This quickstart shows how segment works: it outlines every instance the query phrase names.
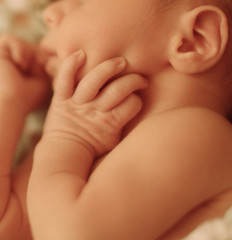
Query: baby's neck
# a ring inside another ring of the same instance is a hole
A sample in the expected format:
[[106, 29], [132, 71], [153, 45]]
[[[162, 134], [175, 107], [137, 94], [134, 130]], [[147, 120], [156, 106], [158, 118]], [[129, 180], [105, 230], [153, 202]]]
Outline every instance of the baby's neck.
[[225, 99], [225, 93], [223, 89], [219, 85], [216, 81], [213, 80], [211, 81], [208, 76], [198, 75], [185, 75], [170, 71], [167, 71], [159, 75], [150, 79], [150, 84], [147, 90], [142, 95], [146, 110], [152, 114], [161, 112], [176, 108], [190, 107], [194, 106], [199, 107], [208, 108], [221, 114], [225, 116], [228, 112]]
[[167, 111], [173, 109], [188, 107], [196, 107], [207, 108], [212, 110], [225, 117], [229, 113], [223, 97], [223, 90], [218, 88], [220, 87], [206, 79], [200, 79], [200, 76], [189, 76], [178, 74], [169, 74], [169, 72], [165, 72], [149, 79], [149, 88], [141, 93], [141, 97], [143, 101], [143, 108], [136, 118], [130, 122], [127, 128], [126, 132], [128, 132], [132, 129], [142, 120], [150, 116]]

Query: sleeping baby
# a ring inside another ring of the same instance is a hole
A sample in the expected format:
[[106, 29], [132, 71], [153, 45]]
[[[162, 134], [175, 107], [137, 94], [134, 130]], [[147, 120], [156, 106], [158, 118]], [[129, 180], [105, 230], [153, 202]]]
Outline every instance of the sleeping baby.
[[[232, 128], [228, 119], [232, 111], [231, 32], [232, 3], [228, 0], [221, 1], [215, 0], [101, 0], [100, 5], [98, 0], [61, 0], [53, 3], [44, 11], [44, 20], [49, 30], [40, 43], [39, 51], [16, 39], [8, 37], [1, 46], [1, 63], [0, 92], [1, 164], [1, 182], [2, 190], [0, 236], [4, 239], [12, 239], [59, 240], [98, 240], [129, 240], [173, 240], [183, 238], [202, 223], [208, 220], [223, 216], [232, 203]], [[10, 168], [12, 155], [27, 113], [41, 104], [46, 97], [48, 86], [48, 78], [43, 72], [43, 68], [52, 79], [54, 92], [45, 123], [42, 137], [35, 150], [33, 157], [33, 166], [31, 171], [32, 157], [25, 160], [15, 174], [11, 174]], [[44, 56], [43, 61], [36, 61], [38, 52]], [[27, 193], [27, 206], [25, 198]]]

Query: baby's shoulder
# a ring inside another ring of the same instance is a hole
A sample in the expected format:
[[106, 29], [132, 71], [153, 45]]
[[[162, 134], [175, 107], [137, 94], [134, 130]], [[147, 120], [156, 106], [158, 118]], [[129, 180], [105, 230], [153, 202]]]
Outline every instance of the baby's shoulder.
[[143, 121], [140, 128], [148, 128], [152, 131], [153, 130], [158, 131], [159, 128], [160, 133], [169, 131], [173, 132], [177, 132], [181, 134], [193, 133], [202, 135], [207, 134], [220, 137], [227, 137], [232, 138], [232, 124], [224, 117], [216, 112], [206, 108], [192, 107], [184, 108], [175, 109], [152, 115]]
[[217, 161], [222, 158], [228, 158], [230, 159], [232, 155], [232, 124], [216, 112], [206, 109], [194, 107], [188, 108], [176, 109], [153, 115], [142, 121], [132, 132], [130, 137], [132, 142], [136, 145], [136, 139], [140, 139], [139, 144], [148, 151], [155, 155], [158, 152], [167, 152], [167, 151], [173, 155], [183, 156], [192, 156], [191, 159], [197, 158], [199, 161], [206, 158]]
[[231, 174], [232, 168], [232, 126], [230, 122], [215, 112], [207, 109], [199, 108], [183, 108], [152, 115], [141, 122], [137, 126], [129, 135], [125, 142], [128, 151], [132, 151], [134, 156], [139, 159], [143, 159], [143, 162], [153, 162], [158, 169], [161, 165], [167, 169], [176, 169], [176, 165], [181, 172], [191, 172], [194, 176], [201, 175], [205, 178], [210, 179], [209, 184], [214, 186], [212, 178], [215, 184], [220, 182], [218, 189], [222, 190], [232, 185], [232, 178]]
[[197, 107], [187, 107], [183, 108], [179, 108], [168, 110], [152, 116], [154, 119], [154, 117], [163, 118], [163, 121], [166, 117], [167, 121], [169, 118], [170, 120], [177, 119], [182, 122], [187, 121], [191, 123], [195, 123], [195, 122], [199, 123], [199, 121], [203, 123], [206, 122], [210, 124], [220, 123], [221, 124], [226, 124], [229, 126], [228, 124], [229, 122], [225, 117], [218, 113], [212, 110], [207, 108]]

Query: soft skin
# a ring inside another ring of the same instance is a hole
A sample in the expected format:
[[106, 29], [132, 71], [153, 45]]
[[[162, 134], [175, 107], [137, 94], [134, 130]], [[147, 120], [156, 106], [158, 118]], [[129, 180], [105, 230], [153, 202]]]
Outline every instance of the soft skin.
[[[107, 145], [114, 142], [115, 133], [102, 138], [103, 134], [108, 134], [111, 127], [103, 123], [101, 127], [102, 114], [96, 114], [96, 109], [91, 113], [87, 107], [97, 101], [99, 86], [87, 85], [96, 93], [92, 99], [85, 99], [82, 109], [88, 109], [88, 115], [93, 117], [98, 125], [92, 125], [92, 118], [87, 117], [84, 122], [68, 107], [68, 103], [73, 96], [65, 102], [57, 103], [55, 96], [63, 88], [57, 87], [45, 128], [44, 135], [36, 150], [28, 197], [28, 203], [33, 232], [36, 239], [128, 239], [145, 239], [149, 240], [160, 239], [180, 239], [202, 222], [222, 215], [230, 205], [232, 181], [231, 142], [232, 137], [231, 126], [226, 117], [231, 111], [231, 96], [232, 92], [231, 75], [227, 63], [226, 54], [229, 36], [227, 17], [221, 9], [213, 5], [191, 5], [191, 1], [179, 2], [171, 7], [162, 9], [160, 1], [148, 0], [143, 1], [135, 0], [112, 1], [102, 0], [77, 1], [69, 0], [56, 2], [45, 10], [44, 17], [49, 29], [48, 35], [42, 41], [41, 45], [48, 57], [47, 70], [55, 76], [59, 68], [64, 69], [62, 62], [71, 54], [82, 48], [87, 55], [86, 62], [76, 73], [71, 82], [69, 74], [61, 80], [68, 85], [73, 81], [77, 82], [91, 69], [104, 60], [121, 55], [127, 60], [128, 66], [120, 76], [126, 73], [140, 73], [147, 77], [149, 84], [148, 88], [140, 93], [144, 108], [134, 119], [127, 124], [122, 133], [122, 141], [117, 145]], [[77, 97], [78, 88], [82, 88], [82, 79], [73, 93]], [[65, 116], [62, 121], [56, 116], [59, 111]], [[71, 115], [75, 122], [65, 122]], [[107, 123], [112, 121], [106, 119], [111, 115], [105, 115], [104, 119]], [[107, 102], [116, 96], [110, 94]], [[120, 92], [114, 91], [117, 97], [121, 96]], [[57, 128], [52, 131], [54, 124]], [[116, 131], [121, 132], [120, 126]]]
[[[163, 55], [165, 45], [161, 30], [163, 24], [169, 24], [168, 21], [160, 21], [158, 17], [155, 5], [155, 1], [146, 1], [146, 5], [142, 2], [123, 1], [123, 0], [111, 2], [105, 1], [83, 1], [69, 0], [56, 2], [45, 10], [44, 15], [44, 19], [50, 30], [41, 44], [43, 50], [58, 59], [58, 62], [62, 61], [71, 54], [79, 49], [83, 49], [88, 57], [87, 62], [80, 74], [82, 75], [104, 60], [119, 56], [124, 56], [128, 61], [127, 71], [133, 72], [135, 70], [138, 72], [148, 70], [155, 67], [153, 63], [154, 59], [154, 55], [149, 56], [147, 52], [156, 52], [157, 59]], [[157, 29], [159, 29], [159, 34], [156, 34]], [[57, 68], [51, 65], [51, 69]], [[52, 61], [57, 62], [54, 58]], [[153, 44], [155, 40], [156, 44]], [[157, 63], [161, 62], [157, 60]]]
[[[196, 6], [190, 1], [172, 0], [176, 3], [163, 9], [160, 0], [110, 0], [88, 0], [84, 1], [65, 0], [56, 2], [45, 11], [44, 18], [49, 28], [48, 35], [41, 41], [41, 48], [47, 58], [45, 66], [48, 73], [55, 76], [54, 87], [54, 95], [45, 125], [43, 136], [36, 149], [28, 193], [28, 209], [34, 240], [118, 239], [129, 240], [180, 239], [205, 220], [223, 215], [232, 202], [231, 190], [232, 186], [231, 170], [232, 138], [231, 125], [227, 119], [232, 109], [231, 97], [232, 93], [230, 62], [226, 57], [230, 48], [229, 28], [226, 14], [215, 4], [203, 5], [200, 0]], [[140, 89], [139, 97], [133, 93]], [[139, 113], [142, 99], [143, 107]], [[123, 57], [126, 62], [121, 66]], [[84, 53], [75, 52], [84, 49]]]
[[[28, 182], [30, 176], [32, 164], [32, 153], [24, 159], [20, 165], [12, 170], [12, 164], [16, 147], [28, 113], [37, 108], [47, 100], [50, 92], [50, 80], [44, 71], [44, 66], [41, 65], [43, 57], [37, 47], [29, 45], [21, 40], [4, 34], [0, 39], [0, 52], [1, 69], [0, 107], [1, 115], [0, 119], [2, 136], [0, 141], [1, 157], [1, 169], [0, 174], [1, 178], [0, 227], [0, 238], [8, 240], [28, 240], [32, 239], [26, 204], [26, 197]], [[60, 110], [55, 109], [52, 119], [51, 137], [55, 129], [55, 134], [63, 133], [67, 132], [66, 138], [76, 136], [72, 134], [72, 127], [77, 131], [78, 125], [72, 120], [77, 120], [78, 116], [80, 121], [86, 124], [86, 120], [94, 114], [92, 110], [99, 105], [102, 111], [109, 111], [110, 118], [106, 118], [103, 113], [99, 123], [102, 133], [107, 124], [112, 127], [109, 129], [108, 135], [114, 135], [114, 139], [108, 136], [109, 141], [109, 145], [106, 149], [99, 144], [99, 153], [107, 151], [119, 141], [120, 135], [117, 129], [125, 125], [141, 108], [141, 100], [133, 92], [146, 87], [148, 82], [142, 77], [136, 74], [123, 75], [120, 79], [116, 76], [126, 68], [126, 62], [124, 58], [120, 57], [105, 61], [88, 73], [78, 86], [77, 93], [77, 98], [73, 103], [71, 99], [69, 104], [63, 104], [64, 110], [60, 105], [72, 92], [77, 82], [73, 80], [77, 69], [81, 67], [85, 61], [85, 54], [81, 51], [74, 54], [65, 62], [63, 67], [54, 82], [57, 99], [54, 98], [53, 105], [58, 101]], [[76, 104], [84, 104], [84, 102], [90, 100], [111, 77], [115, 77], [114, 82], [104, 89], [96, 102], [87, 108], [75, 107]], [[68, 115], [63, 115], [67, 107], [76, 111], [76, 116]], [[88, 125], [85, 130], [83, 124], [81, 132], [85, 135], [88, 130]], [[60, 129], [60, 123], [64, 120], [64, 129]], [[63, 82], [67, 77], [71, 82]], [[108, 101], [108, 95], [111, 95], [111, 101]], [[115, 106], [114, 112], [110, 108]], [[96, 139], [101, 143], [103, 139]], [[114, 94], [114, 88], [118, 90]], [[94, 84], [94, 88], [89, 87]], [[120, 91], [119, 95], [115, 94]], [[100, 137], [107, 136], [107, 134]]]

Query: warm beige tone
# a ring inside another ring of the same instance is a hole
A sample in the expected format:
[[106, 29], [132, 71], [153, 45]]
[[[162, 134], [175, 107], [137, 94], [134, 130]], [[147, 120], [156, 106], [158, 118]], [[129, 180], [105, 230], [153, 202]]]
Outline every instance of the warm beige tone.
[[[162, 6], [158, 0], [84, 0], [65, 0], [56, 2], [45, 11], [44, 18], [49, 28], [47, 35], [41, 42], [41, 48], [46, 58], [45, 68], [51, 76], [56, 76], [54, 83], [54, 95], [45, 125], [43, 137], [36, 148], [28, 193], [28, 207], [34, 240], [156, 240], [171, 240], [180, 239], [204, 221], [223, 215], [232, 202], [232, 128], [228, 119], [232, 109], [232, 90], [230, 20], [220, 6], [203, 4], [191, 5], [191, 1], [177, 0], [172, 7]], [[15, 109], [13, 104], [16, 100], [14, 95], [1, 100], [1, 130], [6, 137], [0, 143], [1, 148], [8, 149], [1, 158], [5, 160], [1, 173], [9, 183], [9, 159], [18, 137], [12, 133], [19, 132], [24, 118], [20, 111]], [[14, 194], [9, 195], [9, 186], [2, 179], [1, 183], [5, 189], [5, 201], [1, 208], [5, 215], [16, 219], [18, 213], [18, 221], [11, 222], [9, 218], [3, 217], [4, 224], [10, 228], [12, 223], [20, 229], [22, 216], [27, 219], [26, 211], [20, 209]], [[7, 70], [1, 76], [1, 96], [10, 96], [13, 84], [8, 89], [7, 78], [21, 84], [21, 75], [10, 76]], [[27, 111], [34, 106], [33, 102], [25, 101], [27, 94], [32, 93], [25, 86], [17, 92], [17, 103], [23, 103]], [[18, 68], [22, 70], [23, 66], [12, 50], [11, 58], [1, 58], [4, 63], [17, 70], [12, 61], [18, 63]], [[5, 130], [9, 119], [20, 118], [10, 132]], [[0, 233], [11, 240], [9, 232], [2, 227]], [[27, 96], [34, 99], [38, 97], [35, 93]], [[5, 205], [10, 198], [12, 205]], [[20, 188], [25, 197], [25, 188]], [[27, 233], [24, 227], [22, 235]], [[138, 95], [132, 93], [138, 90]], [[29, 174], [29, 168], [24, 170]]]

